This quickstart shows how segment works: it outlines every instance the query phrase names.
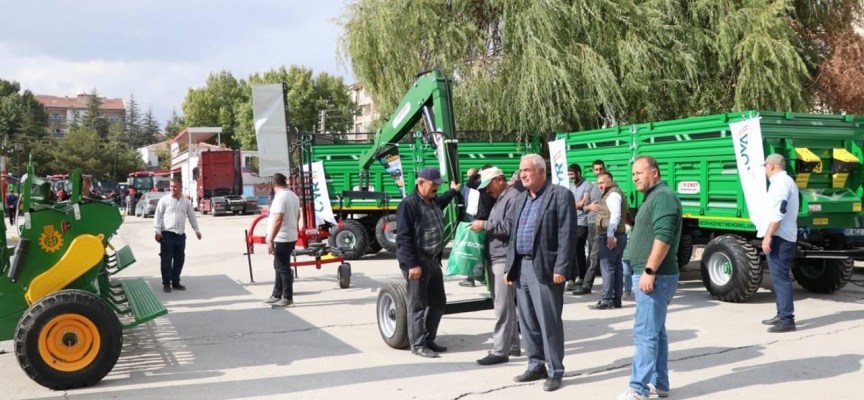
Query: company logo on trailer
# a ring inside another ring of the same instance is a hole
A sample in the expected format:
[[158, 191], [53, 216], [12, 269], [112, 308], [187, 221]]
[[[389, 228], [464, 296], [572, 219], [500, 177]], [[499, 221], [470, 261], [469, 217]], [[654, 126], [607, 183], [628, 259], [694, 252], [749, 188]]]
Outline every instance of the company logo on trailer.
[[740, 146], [739, 156], [742, 158], [747, 171], [750, 171], [750, 157], [747, 152], [748, 148], [748, 135], [749, 125], [745, 125], [736, 135], [738, 139]]

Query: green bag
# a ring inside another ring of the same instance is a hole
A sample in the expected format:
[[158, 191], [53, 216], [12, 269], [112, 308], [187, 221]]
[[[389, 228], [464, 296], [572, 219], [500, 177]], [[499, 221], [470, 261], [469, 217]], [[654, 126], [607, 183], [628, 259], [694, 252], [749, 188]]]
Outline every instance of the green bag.
[[486, 260], [486, 232], [475, 232], [469, 229], [472, 223], [467, 222], [460, 222], [456, 230], [453, 247], [449, 255], [446, 273], [446, 276], [464, 275], [473, 277], [473, 272], [475, 265], [479, 265], [485, 266]]

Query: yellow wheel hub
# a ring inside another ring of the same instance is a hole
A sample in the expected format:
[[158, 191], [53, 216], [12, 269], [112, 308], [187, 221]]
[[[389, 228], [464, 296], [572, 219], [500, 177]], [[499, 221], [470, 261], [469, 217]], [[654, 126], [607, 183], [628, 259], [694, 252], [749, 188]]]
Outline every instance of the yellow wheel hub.
[[65, 372], [74, 372], [83, 369], [91, 364], [99, 354], [101, 339], [98, 330], [91, 320], [79, 314], [64, 314], [52, 318], [40, 332], [38, 345], [41, 358], [48, 365], [57, 370]]

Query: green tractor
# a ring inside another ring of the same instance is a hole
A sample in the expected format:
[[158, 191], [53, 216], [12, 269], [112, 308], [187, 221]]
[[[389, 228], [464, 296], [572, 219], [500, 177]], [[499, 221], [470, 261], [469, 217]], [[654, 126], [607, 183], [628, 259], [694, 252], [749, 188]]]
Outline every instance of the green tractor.
[[82, 196], [82, 176], [78, 169], [71, 176], [72, 193], [68, 201], [53, 202], [49, 198], [50, 182], [35, 177], [31, 162], [26, 179], [22, 184], [23, 219], [17, 244], [7, 244], [5, 224], [1, 224], [0, 249], [0, 341], [14, 340], [14, 353], [21, 367], [28, 376], [40, 385], [57, 390], [63, 390], [91, 386], [97, 383], [111, 371], [120, 356], [124, 330], [164, 315], [168, 312], [142, 278], [112, 280], [111, 276], [133, 264], [136, 260], [128, 245], [116, 250], [109, 242], [122, 224], [122, 216], [116, 204], [109, 200], [88, 199]]

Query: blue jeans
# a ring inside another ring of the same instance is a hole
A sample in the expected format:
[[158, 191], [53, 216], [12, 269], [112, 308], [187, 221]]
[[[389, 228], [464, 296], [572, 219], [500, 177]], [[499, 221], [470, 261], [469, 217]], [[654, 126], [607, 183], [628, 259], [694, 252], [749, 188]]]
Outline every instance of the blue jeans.
[[599, 249], [599, 258], [603, 283], [601, 290], [601, 303], [604, 304], [620, 307], [621, 303], [623, 283], [622, 258], [624, 249], [627, 243], [627, 236], [623, 233], [614, 235], [617, 240], [616, 246], [610, 250], [607, 244], [607, 236], [602, 234], [602, 244]]
[[773, 284], [776, 301], [777, 314], [776, 315], [784, 325], [794, 324], [794, 308], [790, 274], [790, 270], [795, 253], [795, 247], [796, 243], [785, 240], [777, 236], [773, 236], [771, 242], [771, 251], [767, 256], [767, 260]]
[[622, 262], [623, 266], [624, 286], [623, 290], [626, 295], [632, 293], [633, 283], [632, 276], [635, 275], [629, 260], [623, 260]]
[[640, 274], [632, 276], [632, 283], [635, 287], [636, 313], [633, 331], [635, 350], [631, 373], [630, 388], [647, 397], [650, 392], [647, 384], [651, 382], [657, 389], [668, 391], [670, 387], [668, 372], [668, 338], [665, 326], [667, 311], [677, 287], [679, 275], [656, 275], [653, 291], [646, 294], [639, 289]]

